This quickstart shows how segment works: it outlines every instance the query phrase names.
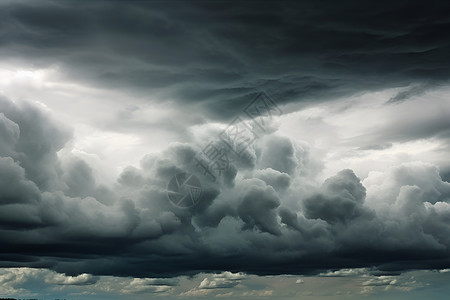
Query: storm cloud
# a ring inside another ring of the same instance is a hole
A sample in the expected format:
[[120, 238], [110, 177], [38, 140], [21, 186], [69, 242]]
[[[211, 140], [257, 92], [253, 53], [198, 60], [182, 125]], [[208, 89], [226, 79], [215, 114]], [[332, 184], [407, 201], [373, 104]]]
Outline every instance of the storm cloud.
[[[187, 275], [202, 272], [216, 272], [224, 269], [259, 274], [309, 274], [340, 267], [377, 267], [388, 270], [403, 270], [411, 268], [444, 268], [449, 266], [449, 247], [450, 184], [441, 180], [436, 166], [420, 163], [401, 165], [381, 174], [371, 174], [363, 182], [350, 170], [344, 170], [329, 178], [320, 186], [314, 186], [304, 180], [309, 166], [308, 152], [291, 139], [270, 133], [252, 146], [258, 162], [252, 169], [235, 166], [241, 176], [234, 177], [232, 186], [222, 181], [213, 182], [193, 163], [198, 146], [187, 144], [174, 144], [161, 153], [143, 157], [140, 167], [127, 167], [119, 177], [116, 186], [111, 189], [95, 184], [89, 165], [77, 158], [64, 159], [63, 164], [56, 154], [70, 135], [36, 107], [28, 105], [21, 107], [3, 98], [2, 111], [2, 142], [9, 142], [0, 159], [2, 175], [1, 212], [2, 266], [25, 266], [44, 267], [76, 276], [82, 273], [144, 277]], [[191, 172], [203, 179], [203, 197], [199, 205], [186, 209], [176, 207], [167, 199], [167, 183], [172, 176], [181, 172]], [[56, 139], [38, 139], [39, 128], [46, 128]], [[202, 282], [204, 288], [212, 288], [216, 284], [235, 284], [231, 282]], [[22, 140], [27, 138], [28, 152], [22, 151]], [[55, 282], [64, 283], [66, 279], [54, 278]], [[42, 172], [35, 172], [39, 165], [44, 165]], [[408, 256], [399, 261], [406, 251]], [[27, 125], [32, 119], [34, 127]], [[28, 138], [33, 132], [35, 139]]]
[[3, 3], [1, 11], [2, 45], [0, 54], [25, 65], [56, 66], [62, 68], [67, 77], [82, 81], [89, 85], [100, 85], [111, 90], [126, 90], [145, 100], [150, 95], [162, 101], [173, 102], [182, 108], [193, 107], [202, 111], [208, 119], [229, 119], [242, 109], [242, 102], [263, 89], [291, 109], [302, 107], [309, 104], [382, 88], [412, 87], [391, 98], [391, 102], [397, 102], [422, 92], [417, 87], [431, 87], [445, 84], [450, 72], [447, 55], [450, 49], [446, 33], [450, 25], [448, 18], [449, 6], [446, 2], [401, 1], [393, 3], [388, 1], [373, 3], [321, 1], [265, 1], [261, 3], [249, 1], [231, 5], [225, 2], [181, 1], [158, 2], [146, 1], [100, 1], [77, 3], [70, 1], [42, 1], [39, 5], [23, 1]]

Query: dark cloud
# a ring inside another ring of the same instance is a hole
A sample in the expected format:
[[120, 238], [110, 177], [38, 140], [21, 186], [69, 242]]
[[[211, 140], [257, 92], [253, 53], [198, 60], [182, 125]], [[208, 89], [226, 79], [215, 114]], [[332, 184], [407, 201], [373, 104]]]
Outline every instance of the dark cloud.
[[21, 167], [23, 167], [28, 176], [41, 190], [48, 190], [60, 187], [62, 183], [59, 179], [61, 172], [60, 165], [56, 154], [71, 137], [71, 133], [66, 127], [51, 120], [48, 120], [48, 116], [36, 108], [24, 102], [19, 107], [0, 95], [0, 106], [3, 117], [7, 122], [2, 123], [2, 132], [10, 132], [6, 135], [1, 135], [5, 140], [1, 143], [14, 149], [4, 149], [5, 152], [0, 153], [3, 156], [9, 156], [20, 162]]
[[[338, 4], [332, 1], [266, 1], [262, 3], [247, 1], [242, 3], [190, 1], [156, 1], [85, 1], [81, 3], [70, 1], [46, 1], [37, 5], [24, 1], [2, 3], [1, 22], [2, 34], [0, 55], [21, 60], [26, 64], [59, 65], [69, 77], [94, 85], [146, 95], [161, 101], [175, 101], [181, 108], [194, 107], [210, 117], [228, 119], [237, 114], [258, 90], [264, 89], [281, 104], [296, 102], [305, 103], [390, 87], [429, 87], [446, 81], [450, 75], [447, 54], [450, 50], [446, 35], [450, 25], [448, 17], [450, 5], [443, 1], [410, 1], [366, 3], [348, 1]], [[397, 102], [421, 92], [423, 88], [413, 88], [394, 96], [391, 102]]]
[[351, 170], [343, 170], [337, 174], [337, 175], [326, 180], [323, 185], [320, 193], [310, 198], [306, 199], [304, 203], [305, 215], [308, 218], [325, 220], [329, 223], [344, 222], [350, 221], [364, 214], [368, 216], [362, 205], [364, 201], [366, 193], [364, 186], [360, 182], [360, 181]]
[[[40, 198], [40, 192], [34, 182], [30, 181], [25, 178], [25, 172], [23, 168], [22, 168], [9, 157], [3, 157], [0, 159], [1, 173], [1, 182], [0, 180], [2, 194], [1, 195], [1, 204], [22, 203], [30, 203], [37, 202]], [[21, 191], [21, 195], [18, 198], [17, 191]]]
[[251, 229], [256, 227], [262, 231], [277, 235], [280, 235], [281, 233], [278, 227], [277, 216], [275, 210], [280, 204], [279, 200], [273, 188], [269, 187], [259, 187], [256, 185], [249, 182], [245, 182], [249, 189], [245, 191], [242, 200], [241, 200], [237, 209], [240, 218], [245, 224], [244, 229]]
[[291, 179], [289, 175], [285, 173], [279, 172], [270, 168], [266, 168], [268, 169], [258, 170], [254, 173], [254, 177], [262, 180], [268, 185], [272, 186], [275, 190], [279, 191], [280, 190], [286, 190], [290, 185], [290, 183]]
[[431, 84], [420, 84], [418, 85], [412, 86], [404, 90], [399, 92], [394, 96], [389, 99], [387, 103], [390, 104], [395, 103], [399, 103], [409, 99], [415, 96], [420, 96], [424, 94], [429, 90], [433, 88], [434, 87], [429, 85]]

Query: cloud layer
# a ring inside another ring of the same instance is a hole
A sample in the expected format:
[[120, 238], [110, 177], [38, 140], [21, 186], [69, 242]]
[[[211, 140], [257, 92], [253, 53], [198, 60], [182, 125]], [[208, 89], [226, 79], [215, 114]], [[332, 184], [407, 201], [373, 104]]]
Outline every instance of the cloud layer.
[[[450, 225], [450, 183], [443, 181], [436, 166], [420, 162], [405, 163], [381, 172], [372, 172], [362, 183], [352, 170], [345, 169], [317, 185], [313, 179], [319, 162], [310, 156], [308, 145], [280, 135], [275, 131], [262, 136], [246, 149], [239, 158], [231, 162], [230, 171], [213, 182], [193, 160], [200, 149], [193, 143], [174, 143], [162, 152], [144, 156], [139, 167], [126, 167], [112, 188], [95, 183], [92, 167], [77, 157], [57, 154], [71, 138], [70, 132], [37, 107], [29, 104], [16, 104], [2, 97], [0, 121], [1, 155], [0, 161], [1, 267], [45, 267], [74, 277], [54, 277], [47, 279], [58, 284], [84, 284], [96, 279], [81, 273], [141, 277], [168, 277], [226, 270], [258, 274], [316, 274], [329, 269], [371, 267], [390, 272], [414, 269], [443, 269], [449, 267]], [[181, 172], [193, 173], [201, 180], [203, 195], [198, 205], [185, 209], [174, 206], [167, 198], [167, 185], [172, 176]], [[239, 278], [225, 275], [200, 283], [201, 290], [235, 284]], [[209, 140], [219, 143], [217, 129], [213, 128]]]
[[353, 0], [338, 4], [333, 1], [305, 2], [279, 1], [247, 2], [232, 6], [225, 2], [205, 3], [200, 1], [171, 3], [132, 1], [107, 1], [86, 2], [74, 5], [72, 1], [44, 1], [38, 5], [24, 1], [6, 1], [1, 6], [2, 47], [0, 55], [12, 62], [43, 67], [58, 65], [67, 77], [91, 86], [99, 86], [118, 91], [126, 91], [146, 100], [151, 96], [165, 102], [174, 104], [181, 109], [201, 110], [203, 117], [190, 122], [202, 122], [206, 119], [227, 120], [240, 111], [243, 100], [262, 89], [280, 101], [293, 107], [382, 88], [406, 87], [389, 101], [397, 103], [447, 82], [450, 70], [447, 56], [449, 45], [446, 35], [450, 24], [448, 19], [449, 3], [434, 0], [432, 5], [424, 1], [361, 3]]

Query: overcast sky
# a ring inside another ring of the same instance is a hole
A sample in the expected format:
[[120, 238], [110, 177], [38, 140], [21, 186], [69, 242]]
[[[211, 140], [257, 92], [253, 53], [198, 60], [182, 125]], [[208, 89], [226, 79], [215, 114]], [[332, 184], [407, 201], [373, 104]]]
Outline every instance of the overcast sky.
[[0, 297], [88, 299], [197, 299], [219, 297], [227, 299], [405, 299], [444, 298], [449, 294], [450, 262], [450, 4], [443, 1], [112, 1], [2, 0], [0, 10]]

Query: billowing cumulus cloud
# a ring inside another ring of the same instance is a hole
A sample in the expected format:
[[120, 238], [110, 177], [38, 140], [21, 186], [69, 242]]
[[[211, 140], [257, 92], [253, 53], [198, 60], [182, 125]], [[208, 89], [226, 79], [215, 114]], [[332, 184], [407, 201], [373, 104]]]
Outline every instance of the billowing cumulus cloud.
[[319, 194], [305, 200], [304, 205], [305, 216], [314, 219], [321, 219], [327, 221], [328, 223], [347, 222], [359, 217], [365, 213], [363, 206], [363, 204], [366, 194], [365, 188], [360, 182], [360, 181], [351, 170], [343, 170], [335, 176], [330, 178], [325, 181], [322, 187], [323, 191]]
[[[400, 165], [383, 172], [372, 172], [363, 182], [350, 170], [342, 170], [319, 185], [305, 179], [309, 167], [315, 169], [302, 145], [274, 131], [252, 145], [256, 162], [251, 169], [231, 165], [236, 170], [232, 185], [222, 180], [212, 181], [195, 162], [198, 145], [175, 143], [162, 152], [143, 157], [140, 166], [124, 168], [114, 187], [109, 188], [96, 184], [91, 168], [86, 162], [74, 157], [58, 158], [57, 151], [65, 144], [57, 140], [66, 133], [34, 105], [22, 108], [4, 99], [2, 104], [6, 106], [2, 131], [13, 133], [2, 137], [6, 141], [15, 140], [1, 158], [2, 185], [1, 200], [3, 259], [2, 266], [43, 266], [64, 273], [69, 277], [49, 277], [48, 280], [60, 284], [90, 284], [95, 278], [80, 273], [99, 275], [170, 276], [228, 269], [258, 274], [275, 274], [284, 273], [307, 274], [340, 267], [372, 267], [389, 270], [448, 267], [449, 217], [450, 184], [441, 180], [436, 166], [419, 162]], [[182, 172], [195, 173], [201, 180], [203, 195], [198, 205], [188, 208], [175, 207], [167, 198], [167, 185], [172, 176]], [[37, 128], [45, 128], [54, 133], [57, 141], [48, 138], [28, 142], [39, 150], [21, 152], [21, 140]], [[221, 277], [206, 279], [199, 286], [200, 290], [238, 284], [226, 273]], [[164, 291], [157, 283], [135, 281], [133, 285]], [[406, 252], [409, 256], [408, 264], [398, 263], [396, 258]], [[23, 115], [34, 116], [36, 124], [32, 129]], [[44, 172], [38, 174], [35, 168], [46, 161]], [[36, 164], [28, 166], [31, 156], [37, 160]]]

